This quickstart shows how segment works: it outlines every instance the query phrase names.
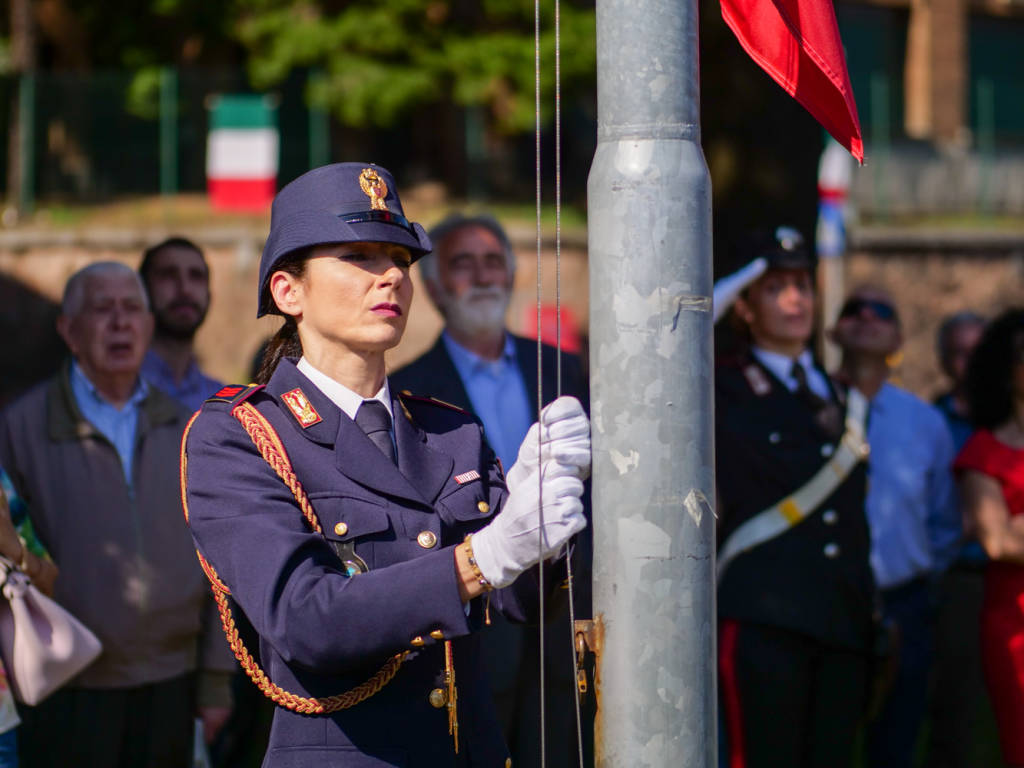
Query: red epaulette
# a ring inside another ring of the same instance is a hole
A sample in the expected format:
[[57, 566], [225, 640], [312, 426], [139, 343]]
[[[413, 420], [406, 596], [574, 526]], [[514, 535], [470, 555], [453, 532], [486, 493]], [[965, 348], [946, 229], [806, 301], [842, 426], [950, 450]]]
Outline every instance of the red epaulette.
[[206, 400], [205, 403], [226, 403], [233, 407], [238, 405], [244, 402], [257, 392], [264, 389], [265, 385], [255, 383], [246, 385], [226, 385], [213, 395]]
[[473, 416], [470, 412], [458, 406], [433, 397], [427, 396], [414, 395], [408, 390], [403, 390], [398, 394], [402, 400], [411, 400], [419, 402], [427, 403], [447, 408], [466, 415]]

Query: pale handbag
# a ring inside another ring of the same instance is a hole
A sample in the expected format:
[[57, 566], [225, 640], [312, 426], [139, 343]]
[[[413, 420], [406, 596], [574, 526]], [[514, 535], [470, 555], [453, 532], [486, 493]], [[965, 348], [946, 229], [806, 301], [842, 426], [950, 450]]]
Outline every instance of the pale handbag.
[[70, 680], [96, 659], [102, 649], [100, 641], [89, 629], [60, 605], [33, 586], [29, 578], [8, 559], [0, 555], [0, 576], [4, 600], [0, 600], [0, 650], [15, 699], [30, 705], [36, 705]]

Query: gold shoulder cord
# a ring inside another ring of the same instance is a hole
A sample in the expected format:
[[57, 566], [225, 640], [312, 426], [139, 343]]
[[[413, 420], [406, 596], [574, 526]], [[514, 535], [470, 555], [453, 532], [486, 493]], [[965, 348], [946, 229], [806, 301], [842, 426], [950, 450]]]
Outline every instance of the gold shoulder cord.
[[[269, 679], [243, 643], [233, 618], [228, 599], [231, 590], [221, 581], [211, 564], [197, 551], [200, 564], [210, 583], [229, 645], [246, 673], [263, 693], [278, 705], [302, 714], [327, 714], [352, 707], [379, 692], [396, 674], [408, 652], [402, 652], [392, 657], [368, 680], [344, 693], [322, 698], [303, 697], [280, 688]], [[272, 425], [247, 401], [232, 409], [232, 414], [244, 427], [261, 455], [290, 489], [311, 529], [321, 534], [322, 529], [308, 498], [293, 471], [285, 449]], [[186, 523], [189, 518], [186, 494], [186, 480], [187, 458], [185, 451], [186, 439], [197, 414], [188, 422], [182, 439], [181, 458], [181, 489]]]

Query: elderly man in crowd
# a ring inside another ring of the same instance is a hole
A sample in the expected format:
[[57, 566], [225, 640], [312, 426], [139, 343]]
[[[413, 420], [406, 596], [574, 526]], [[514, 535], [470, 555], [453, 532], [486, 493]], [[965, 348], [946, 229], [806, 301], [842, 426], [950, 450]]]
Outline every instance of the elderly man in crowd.
[[950, 468], [955, 454], [952, 439], [942, 415], [932, 406], [888, 382], [891, 357], [902, 347], [902, 331], [892, 296], [880, 288], [864, 286], [853, 291], [842, 308], [831, 336], [843, 351], [837, 378], [869, 399], [868, 438], [871, 449], [866, 507], [871, 535], [871, 563], [886, 619], [900, 629], [899, 658], [895, 679], [867, 735], [867, 764], [872, 768], [910, 768], [925, 709], [933, 648], [931, 599], [935, 581], [951, 563], [959, 544], [961, 529]]
[[175, 236], [146, 249], [138, 269], [146, 288], [155, 323], [151, 346], [144, 359], [142, 371], [144, 377], [192, 411], [198, 410], [204, 401], [221, 387], [221, 383], [204, 374], [198, 366], [194, 351], [194, 336], [205, 319], [210, 303], [209, 270], [203, 254], [198, 246], [185, 238]]
[[187, 415], [182, 406], [148, 385], [138, 374], [154, 324], [138, 274], [124, 265], [104, 261], [79, 270], [67, 283], [57, 326], [73, 357], [56, 377], [37, 386], [11, 405], [0, 420], [0, 460], [28, 505], [36, 532], [60, 569], [54, 597], [93, 630], [103, 642], [103, 654], [71, 684], [25, 715], [21, 754], [25, 766], [103, 766], [107, 768], [178, 768], [190, 764], [195, 715], [203, 716], [208, 737], [229, 714], [228, 678], [234, 665], [216, 619], [182, 516], [178, 470], [181, 435]]
[[[505, 318], [512, 292], [516, 259], [507, 235], [497, 221], [488, 216], [466, 217], [455, 213], [429, 232], [435, 250], [419, 261], [426, 289], [445, 320], [445, 330], [431, 349], [413, 363], [389, 376], [393, 388], [436, 397], [474, 413], [482, 422], [487, 439], [506, 469], [516, 461], [519, 447], [537, 413], [537, 340], [516, 337], [506, 329]], [[539, 646], [536, 629], [511, 626], [493, 612], [487, 640], [493, 652], [488, 654], [492, 691], [515, 765], [523, 768], [540, 764], [539, 714], [537, 684], [539, 673]], [[546, 730], [548, 765], [573, 765], [577, 764], [573, 694], [574, 688], [567, 607], [546, 630], [545, 663], [547, 687]], [[578, 356], [562, 356], [562, 394], [575, 396], [587, 406], [587, 388]], [[588, 596], [579, 592], [589, 584], [589, 546], [585, 540], [576, 546], [577, 616], [589, 615]], [[556, 398], [556, 349], [546, 345], [542, 351], [543, 402]]]

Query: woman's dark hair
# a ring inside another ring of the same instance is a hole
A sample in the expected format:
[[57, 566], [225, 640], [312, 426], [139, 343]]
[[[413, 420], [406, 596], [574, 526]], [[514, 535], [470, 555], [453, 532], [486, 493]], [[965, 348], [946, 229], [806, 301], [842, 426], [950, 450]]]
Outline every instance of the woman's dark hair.
[[[282, 326], [266, 345], [254, 381], [259, 384], [267, 384], [282, 357], [301, 357], [303, 353], [295, 319], [286, 314]], [[313, 248], [304, 248], [289, 254], [274, 266], [274, 272], [281, 271], [298, 278], [304, 277], [307, 261], [311, 254]], [[264, 290], [269, 293], [269, 284]]]
[[1020, 359], [1020, 353], [1024, 347], [1024, 308], [1013, 308], [1002, 313], [988, 325], [969, 360], [966, 376], [965, 387], [972, 421], [976, 427], [993, 429], [1009, 420], [1013, 412], [1013, 372]]

